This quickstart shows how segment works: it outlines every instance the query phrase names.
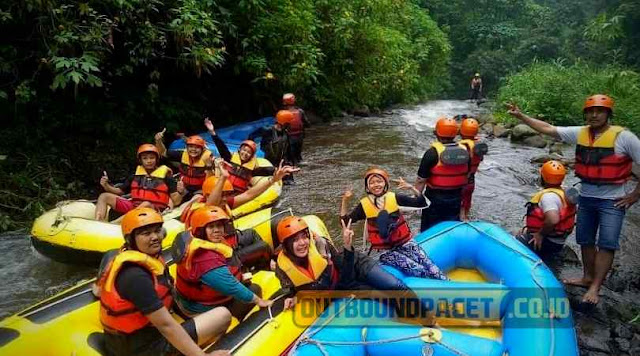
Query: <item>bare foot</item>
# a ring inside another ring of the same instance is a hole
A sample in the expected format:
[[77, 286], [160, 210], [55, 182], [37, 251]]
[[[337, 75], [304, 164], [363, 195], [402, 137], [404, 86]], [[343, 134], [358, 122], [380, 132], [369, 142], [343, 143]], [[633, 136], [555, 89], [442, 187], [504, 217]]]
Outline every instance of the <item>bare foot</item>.
[[595, 287], [590, 287], [588, 291], [583, 295], [582, 302], [585, 303], [594, 304], [594, 305], [598, 303], [599, 299], [599, 289], [593, 288]]
[[582, 277], [580, 278], [575, 278], [563, 279], [562, 282], [563, 284], [578, 286], [587, 288], [591, 285], [592, 279]]

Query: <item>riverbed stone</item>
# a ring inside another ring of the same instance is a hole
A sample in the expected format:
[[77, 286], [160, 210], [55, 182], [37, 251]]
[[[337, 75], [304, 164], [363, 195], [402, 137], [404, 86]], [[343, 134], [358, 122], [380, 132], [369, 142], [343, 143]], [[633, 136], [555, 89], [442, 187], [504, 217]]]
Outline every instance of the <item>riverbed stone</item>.
[[506, 129], [502, 124], [498, 124], [493, 127], [493, 135], [496, 137], [501, 138], [508, 137], [511, 131], [511, 130]]
[[[542, 136], [538, 135], [534, 136], [527, 137], [521, 142], [524, 144], [530, 146], [539, 148], [543, 148], [547, 146], [547, 142]], [[511, 135], [513, 136], [513, 129]]]
[[511, 136], [511, 141], [514, 142], [519, 142], [524, 140], [525, 138], [534, 136], [539, 134], [535, 131], [535, 130], [524, 124], [518, 124], [512, 129]]
[[362, 107], [357, 108], [352, 111], [352, 113], [354, 116], [363, 117], [369, 117], [371, 113], [371, 112], [368, 106], [367, 105], [363, 105]]
[[610, 339], [610, 334], [608, 330], [604, 331], [595, 331], [595, 329], [600, 329], [599, 327], [590, 325], [587, 328], [585, 325], [581, 325], [582, 329], [582, 333], [579, 333], [578, 341], [581, 348], [587, 351], [598, 352], [603, 352], [607, 354], [611, 353], [611, 349], [608, 343]]
[[563, 153], [564, 145], [558, 142], [555, 142], [549, 146], [549, 154], [557, 154], [561, 156], [563, 156]]
[[490, 123], [485, 123], [480, 127], [480, 131], [488, 135], [493, 135], [494, 131], [494, 125]]

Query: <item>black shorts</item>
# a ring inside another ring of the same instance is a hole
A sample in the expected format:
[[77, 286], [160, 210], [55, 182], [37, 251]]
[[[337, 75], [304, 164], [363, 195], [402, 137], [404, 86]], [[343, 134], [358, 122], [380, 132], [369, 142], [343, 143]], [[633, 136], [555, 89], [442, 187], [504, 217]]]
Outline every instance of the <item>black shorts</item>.
[[[156, 356], [161, 355], [172, 356], [181, 354], [155, 327], [151, 326], [138, 331], [131, 335], [115, 334], [105, 332], [105, 355], [120, 356], [130, 355], [131, 356]], [[194, 342], [198, 341], [197, 333], [195, 323], [193, 319], [189, 319], [181, 323], [181, 325]]]

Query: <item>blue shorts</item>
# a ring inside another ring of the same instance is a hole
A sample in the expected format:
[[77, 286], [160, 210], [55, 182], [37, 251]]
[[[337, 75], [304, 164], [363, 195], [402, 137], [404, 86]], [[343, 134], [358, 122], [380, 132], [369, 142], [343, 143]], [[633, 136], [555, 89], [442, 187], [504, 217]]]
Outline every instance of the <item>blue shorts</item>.
[[[619, 250], [619, 242], [623, 221], [626, 211], [624, 208], [615, 207], [616, 200], [580, 196], [577, 215], [576, 234], [576, 242], [582, 246], [597, 246], [604, 249], [611, 250]], [[599, 235], [596, 241], [596, 234]]]

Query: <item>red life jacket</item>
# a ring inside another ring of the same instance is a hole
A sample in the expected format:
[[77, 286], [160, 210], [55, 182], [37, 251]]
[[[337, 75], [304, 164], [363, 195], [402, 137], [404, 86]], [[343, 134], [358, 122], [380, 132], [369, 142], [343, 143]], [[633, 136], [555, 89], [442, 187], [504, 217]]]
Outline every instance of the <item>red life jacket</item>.
[[250, 183], [253, 176], [253, 171], [257, 166], [257, 159], [254, 155], [247, 163], [242, 163], [240, 157], [238, 153], [234, 153], [230, 163], [232, 167], [229, 171], [230, 175], [228, 179], [233, 186], [235, 191], [239, 194], [245, 191], [249, 188]]
[[155, 208], [161, 211], [168, 207], [170, 198], [169, 188], [165, 181], [166, 177], [172, 175], [171, 169], [164, 165], [163, 165], [155, 169], [150, 175], [141, 165], [137, 167], [130, 189], [131, 198], [135, 205], [138, 205], [144, 201], [147, 201], [153, 204]]
[[587, 126], [582, 128], [578, 135], [575, 158], [576, 158], [575, 171], [576, 175], [584, 182], [594, 184], [621, 184], [626, 182], [631, 176], [632, 164], [632, 160], [629, 156], [615, 153], [615, 142], [618, 135], [624, 128], [617, 126], [612, 126], [599, 137], [594, 140], [590, 128]]
[[337, 271], [331, 258], [323, 256], [318, 250], [316, 244], [315, 239], [322, 238], [313, 236], [309, 246], [308, 263], [308, 268], [305, 270], [301, 267], [295, 264], [282, 250], [277, 257], [277, 268], [283, 272], [293, 284], [296, 290], [308, 289], [315, 290], [334, 290], [339, 280], [339, 276]]
[[[444, 145], [440, 142], [433, 142], [431, 146], [435, 148], [438, 154], [438, 162], [430, 171], [430, 175], [427, 179], [427, 184], [428, 188], [445, 190], [458, 189], [463, 187], [468, 183], [469, 161], [469, 153], [464, 145], [457, 143]], [[442, 156], [446, 149], [452, 151], [456, 148], [460, 148], [463, 150], [456, 150], [460, 153], [464, 151], [466, 154], [466, 161], [463, 156], [455, 158], [465, 163], [455, 164], [447, 164], [442, 161]]]
[[146, 269], [153, 277], [153, 281], [156, 294], [163, 302], [164, 306], [169, 310], [173, 301], [171, 290], [170, 278], [166, 278], [167, 284], [160, 283], [158, 277], [163, 276], [166, 270], [165, 264], [162, 258], [157, 259], [141, 252], [133, 250], [124, 250], [114, 255], [106, 255], [109, 261], [104, 261], [100, 264], [107, 267], [99, 273], [98, 286], [100, 290], [100, 320], [106, 330], [120, 333], [129, 334], [146, 327], [150, 322], [135, 306], [132, 302], [122, 298], [115, 287], [116, 277], [125, 263], [134, 263]]
[[479, 165], [483, 160], [484, 156], [475, 153], [474, 149], [475, 147], [476, 141], [471, 139], [464, 139], [459, 142], [466, 147], [468, 151], [470, 156], [469, 167], [469, 175], [473, 175], [477, 172]]
[[404, 244], [411, 239], [411, 232], [408, 224], [399, 210], [395, 193], [388, 192], [384, 195], [385, 199], [384, 208], [389, 214], [391, 220], [390, 224], [391, 230], [386, 240], [380, 234], [376, 220], [380, 211], [368, 197], [364, 197], [360, 202], [366, 216], [366, 226], [368, 238], [374, 249], [390, 249], [396, 246]]
[[182, 180], [188, 190], [195, 191], [201, 189], [203, 183], [207, 176], [206, 172], [207, 168], [207, 163], [210, 159], [211, 153], [209, 150], [204, 150], [200, 157], [194, 160], [189, 156], [187, 151], [185, 150], [182, 154], [179, 170], [181, 174]]
[[539, 202], [543, 194], [551, 192], [558, 195], [561, 199], [562, 203], [562, 207], [559, 212], [560, 216], [560, 220], [555, 226], [553, 232], [547, 235], [553, 237], [561, 237], [563, 238], [569, 235], [573, 230], [575, 223], [576, 206], [567, 202], [565, 196], [564, 190], [560, 188], [546, 188], [535, 194], [527, 204], [526, 225], [527, 231], [531, 233], [538, 232], [543, 227], [545, 219], [543, 209], [539, 206]]
[[215, 243], [192, 237], [189, 233], [185, 233], [178, 236], [182, 239], [187, 239], [183, 257], [175, 259], [178, 260], [176, 278], [176, 289], [178, 293], [186, 299], [197, 302], [204, 305], [219, 305], [232, 299], [234, 297], [223, 294], [201, 282], [200, 278], [208, 271], [193, 271], [193, 257], [197, 251], [201, 249], [213, 251], [222, 255], [227, 261], [227, 267], [231, 273], [238, 281], [242, 282], [242, 272], [240, 259], [233, 255], [233, 248], [225, 243]]
[[296, 137], [302, 135], [304, 132], [304, 124], [302, 116], [302, 112], [298, 108], [293, 108], [288, 110], [294, 113], [294, 118], [289, 122], [289, 126], [287, 132], [289, 136]]

